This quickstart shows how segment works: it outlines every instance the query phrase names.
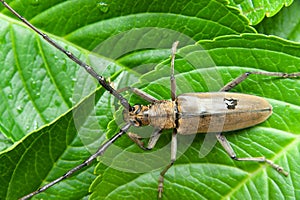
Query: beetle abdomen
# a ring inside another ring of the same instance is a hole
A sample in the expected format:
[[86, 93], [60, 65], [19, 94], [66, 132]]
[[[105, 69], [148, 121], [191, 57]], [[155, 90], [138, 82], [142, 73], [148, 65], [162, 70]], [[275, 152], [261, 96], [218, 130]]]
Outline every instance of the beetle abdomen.
[[231, 131], [251, 127], [264, 121], [272, 114], [272, 106], [263, 98], [251, 95], [225, 92], [217, 92], [213, 93], [190, 93], [179, 95], [177, 99], [179, 115], [177, 132], [181, 134], [188, 134]]

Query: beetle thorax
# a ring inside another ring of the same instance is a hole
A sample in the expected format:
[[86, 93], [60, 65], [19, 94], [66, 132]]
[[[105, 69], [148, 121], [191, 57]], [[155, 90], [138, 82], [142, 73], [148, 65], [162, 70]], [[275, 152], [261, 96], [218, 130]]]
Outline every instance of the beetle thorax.
[[173, 101], [162, 100], [162, 101], [155, 102], [155, 103], [149, 106], [149, 110], [147, 111], [149, 120], [149, 124], [154, 127], [161, 129], [167, 129], [176, 128], [176, 119], [177, 107], [175, 102]]
[[138, 104], [134, 105], [129, 112], [124, 110], [123, 114], [124, 120], [127, 122], [131, 122], [132, 125], [137, 126], [143, 126], [150, 125], [156, 128], [163, 129], [169, 129], [177, 127], [175, 122], [176, 120], [177, 107], [174, 101], [172, 101], [162, 100], [146, 106]]

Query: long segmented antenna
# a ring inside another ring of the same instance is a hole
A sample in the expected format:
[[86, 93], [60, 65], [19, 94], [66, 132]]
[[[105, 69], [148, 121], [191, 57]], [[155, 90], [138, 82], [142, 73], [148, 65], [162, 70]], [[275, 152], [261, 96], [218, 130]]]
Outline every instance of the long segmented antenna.
[[80, 59], [70, 52], [66, 50], [53, 40], [47, 35], [41, 31], [39, 30], [34, 26], [18, 13], [3, 0], [0, 0], [3, 5], [12, 13], [30, 28], [42, 37], [50, 44], [66, 55], [73, 61], [82, 67], [93, 77], [108, 91], [119, 100], [123, 107], [127, 109], [127, 110], [131, 110], [131, 107], [127, 100], [120, 94], [114, 89], [111, 87], [104, 77], [96, 73], [95, 70], [84, 62], [80, 60]]
[[86, 160], [81, 164], [77, 166], [70, 170], [62, 176], [54, 180], [35, 191], [19, 199], [21, 200], [25, 200], [30, 198], [44, 191], [61, 181], [69, 177], [76, 172], [87, 166], [99, 156], [101, 156], [109, 146], [115, 142], [118, 138], [125, 134], [132, 124], [128, 123], [122, 127], [120, 131], [116, 134], [110, 139], [103, 144], [97, 151], [97, 152], [92, 155]]
[[[62, 47], [43, 32], [39, 30], [18, 13], [3, 0], [0, 0], [3, 5], [12, 13], [30, 28], [46, 40], [50, 44], [60, 51], [66, 55], [73, 61], [82, 67], [93, 77], [108, 91], [114, 96], [118, 99], [124, 108], [130, 111], [132, 107], [130, 105], [126, 99], [114, 89], [111, 87], [104, 77], [96, 73], [96, 72], [92, 67], [88, 65], [73, 54]], [[67, 178], [76, 172], [88, 165], [98, 157], [102, 155], [108, 147], [116, 141], [120, 137], [125, 134], [132, 124], [126, 123], [121, 130], [110, 139], [103, 144], [97, 151], [81, 164], [75, 167], [62, 176], [52, 181], [44, 186], [33, 192], [21, 198], [21, 200], [25, 200], [30, 198], [46, 190], [61, 181]]]

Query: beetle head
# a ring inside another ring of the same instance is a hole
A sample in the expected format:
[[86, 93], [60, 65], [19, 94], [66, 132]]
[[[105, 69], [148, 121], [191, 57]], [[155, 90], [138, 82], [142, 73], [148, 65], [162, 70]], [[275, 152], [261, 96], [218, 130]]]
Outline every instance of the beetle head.
[[123, 118], [125, 122], [129, 122], [134, 126], [138, 127], [139, 126], [144, 126], [149, 125], [149, 121], [148, 114], [149, 107], [143, 105], [137, 104], [133, 106], [132, 106], [130, 110], [129, 111], [125, 109], [123, 112]]

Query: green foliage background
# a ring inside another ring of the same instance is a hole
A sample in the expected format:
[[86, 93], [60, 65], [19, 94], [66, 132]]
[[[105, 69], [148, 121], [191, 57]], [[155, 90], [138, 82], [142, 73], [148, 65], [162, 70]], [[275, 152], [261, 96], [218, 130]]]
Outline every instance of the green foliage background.
[[[112, 80], [119, 87], [137, 84], [139, 88], [160, 99], [169, 99], [169, 60], [171, 43], [185, 35], [193, 40], [181, 43], [176, 62], [178, 93], [187, 92], [183, 86], [188, 84], [192, 92], [204, 92], [209, 90], [201, 74], [209, 74], [212, 64], [224, 84], [244, 72], [254, 70], [286, 72], [300, 72], [300, 31], [298, 26], [300, 1], [280, 1], [268, 2], [259, 0], [247, 1], [197, 0], [132, 1], [110, 0], [100, 1], [88, 0], [52, 1], [23, 0], [7, 2], [32, 23], [82, 59], [91, 62], [90, 57], [92, 55], [108, 66], [102, 74]], [[114, 118], [120, 114], [117, 102], [82, 70], [67, 58], [49, 45], [10, 14], [5, 8], [1, 5], [0, 24], [0, 109], [1, 113], [0, 124], [0, 199], [16, 199], [34, 190], [61, 175], [87, 158], [90, 154], [87, 146], [93, 149], [110, 136], [118, 131]], [[274, 113], [267, 121], [255, 127], [230, 133], [227, 138], [240, 157], [264, 156], [282, 166], [289, 172], [289, 176], [285, 177], [264, 164], [233, 162], [219, 144], [204, 158], [199, 158], [199, 151], [205, 135], [197, 135], [189, 149], [178, 159], [166, 176], [164, 199], [300, 199], [299, 133], [300, 111], [299, 104], [300, 82], [299, 78], [287, 79], [253, 76], [233, 90], [264, 97], [273, 105]], [[144, 173], [126, 173], [96, 162], [71, 178], [60, 183], [34, 198], [41, 199], [156, 199], [159, 169]], [[128, 51], [125, 56], [118, 57], [119, 52], [124, 52], [129, 45], [152, 44], [155, 39], [139, 37], [125, 40], [120, 38], [95, 52], [97, 45], [114, 36], [133, 30], [146, 30], [145, 35], [154, 34], [148, 30], [156, 28], [175, 31], [181, 34], [156, 48], [145, 48], [139, 51]], [[83, 128], [88, 133], [99, 134], [99, 139], [91, 139], [89, 145], [83, 144], [77, 133], [78, 125], [74, 116], [81, 116], [84, 120], [95, 106], [94, 117], [97, 121], [95, 127], [89, 125]], [[187, 52], [199, 51], [199, 46], [213, 61], [202, 61], [196, 53], [197, 68], [192, 68], [185, 58], [180, 56]], [[125, 137], [119, 140], [117, 145], [128, 151], [143, 153]], [[165, 134], [159, 144], [158, 148], [169, 142], [169, 134]], [[129, 160], [123, 162], [116, 157], [115, 161], [127, 167], [133, 163]], [[84, 90], [76, 84], [94, 86]], [[145, 156], [145, 167], [152, 161]], [[81, 94], [79, 98], [74, 98], [74, 91]], [[131, 102], [138, 102], [132, 97]]]

